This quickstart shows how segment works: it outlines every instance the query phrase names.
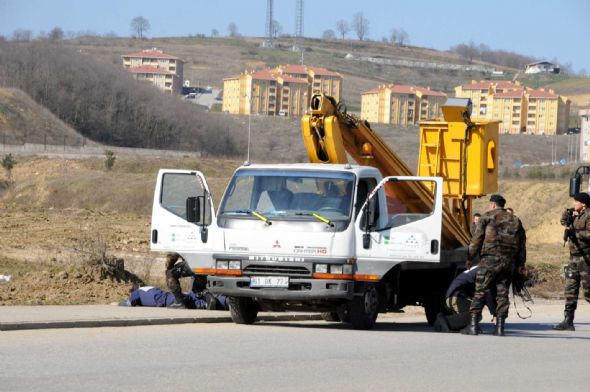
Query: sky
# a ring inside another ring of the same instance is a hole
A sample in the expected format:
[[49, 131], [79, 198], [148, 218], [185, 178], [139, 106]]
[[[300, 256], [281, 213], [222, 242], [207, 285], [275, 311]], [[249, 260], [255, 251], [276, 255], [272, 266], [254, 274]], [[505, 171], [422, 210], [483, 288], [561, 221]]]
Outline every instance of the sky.
[[[379, 40], [393, 29], [404, 29], [409, 35], [410, 45], [446, 50], [453, 45], [472, 41], [478, 44], [483, 43], [494, 49], [503, 49], [551, 61], [554, 57], [562, 64], [571, 63], [576, 71], [583, 69], [590, 72], [590, 0], [470, 0], [365, 0], [307, 1], [304, 8], [304, 36], [319, 38], [326, 29], [336, 30], [335, 22], [342, 19], [350, 21], [355, 12], [362, 12], [369, 21], [369, 39]], [[267, 0], [4, 0], [0, 0], [0, 35], [10, 37], [15, 29], [31, 30], [36, 35], [58, 26], [65, 31], [91, 31], [102, 34], [113, 32], [120, 36], [130, 36], [130, 20], [141, 15], [151, 23], [147, 37], [178, 36], [201, 34], [210, 35], [214, 28], [222, 35], [227, 35], [228, 25], [233, 22], [237, 25], [239, 33], [245, 36], [264, 36]], [[284, 33], [294, 33], [296, 0], [275, 0], [274, 17], [281, 25]]]

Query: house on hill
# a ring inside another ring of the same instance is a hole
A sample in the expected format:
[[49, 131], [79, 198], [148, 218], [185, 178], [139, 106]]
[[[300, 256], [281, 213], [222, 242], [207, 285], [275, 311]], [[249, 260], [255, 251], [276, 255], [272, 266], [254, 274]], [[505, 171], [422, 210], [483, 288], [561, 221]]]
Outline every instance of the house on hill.
[[141, 52], [129, 54], [121, 56], [123, 60], [123, 65], [136, 79], [147, 81], [164, 91], [173, 94], [180, 94], [182, 91], [183, 69], [184, 61], [177, 57], [164, 53], [156, 48], [152, 48]]
[[560, 66], [546, 61], [542, 61], [540, 62], [536, 62], [525, 65], [525, 73], [528, 74], [548, 73], [559, 74], [560, 72]]

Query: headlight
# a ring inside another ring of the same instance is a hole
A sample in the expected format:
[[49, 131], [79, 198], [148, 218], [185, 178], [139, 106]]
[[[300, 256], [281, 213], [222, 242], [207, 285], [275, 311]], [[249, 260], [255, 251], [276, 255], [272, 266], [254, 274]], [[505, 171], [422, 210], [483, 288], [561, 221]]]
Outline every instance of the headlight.
[[330, 265], [330, 272], [333, 274], [342, 274], [343, 272], [343, 266], [341, 265]]
[[229, 261], [229, 269], [232, 270], [240, 270], [241, 268], [241, 261]]
[[228, 270], [228, 261], [217, 261], [217, 267], [215, 268], [222, 270]]
[[343, 265], [343, 274], [350, 275], [353, 273], [353, 265], [348, 264], [344, 264], [346, 265]]
[[315, 267], [315, 272], [318, 273], [327, 273], [328, 271], [328, 265], [326, 264], [316, 264]]

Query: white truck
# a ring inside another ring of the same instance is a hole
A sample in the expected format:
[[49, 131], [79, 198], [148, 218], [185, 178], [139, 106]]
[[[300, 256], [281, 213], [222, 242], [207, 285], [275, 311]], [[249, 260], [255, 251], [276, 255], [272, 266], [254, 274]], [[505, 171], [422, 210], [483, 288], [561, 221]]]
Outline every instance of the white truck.
[[[180, 253], [198, 274], [207, 275], [209, 292], [228, 296], [233, 322], [249, 324], [255, 322], [258, 311], [320, 311], [327, 320], [349, 322], [357, 329], [372, 329], [379, 312], [397, 311], [407, 305], [423, 305], [430, 324], [443, 308], [445, 290], [466, 260], [465, 236], [458, 238], [448, 227], [449, 213], [445, 203], [443, 178], [439, 176], [384, 176], [376, 167], [343, 163], [306, 163], [302, 164], [244, 164], [234, 172], [216, 212], [205, 177], [198, 171], [160, 169], [154, 196], [151, 247], [155, 251], [172, 251]], [[356, 131], [369, 132], [368, 124], [357, 123]], [[364, 145], [364, 153], [381, 154]]]

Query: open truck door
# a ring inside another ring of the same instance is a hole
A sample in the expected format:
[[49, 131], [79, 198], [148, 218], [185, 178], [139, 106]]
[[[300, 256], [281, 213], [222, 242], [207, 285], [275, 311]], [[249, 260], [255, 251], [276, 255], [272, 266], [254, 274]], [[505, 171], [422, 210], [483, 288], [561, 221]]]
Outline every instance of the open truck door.
[[[416, 261], [421, 262], [440, 262], [441, 227], [443, 206], [442, 189], [442, 179], [438, 177], [385, 177], [370, 194], [357, 219], [356, 224], [357, 261], [362, 274], [366, 274], [377, 277], [385, 273], [392, 262]], [[418, 200], [412, 205], [403, 204], [400, 200], [409, 200], [398, 196], [403, 192], [407, 194], [411, 193], [412, 187], [426, 185], [433, 193], [432, 203], [424, 203]]]
[[203, 174], [198, 171], [161, 169], [158, 174], [153, 203], [151, 231], [151, 251], [164, 251], [180, 253], [189, 263], [192, 268], [210, 268], [213, 263], [213, 252], [219, 240], [220, 233], [217, 227], [213, 203], [207, 183]]

